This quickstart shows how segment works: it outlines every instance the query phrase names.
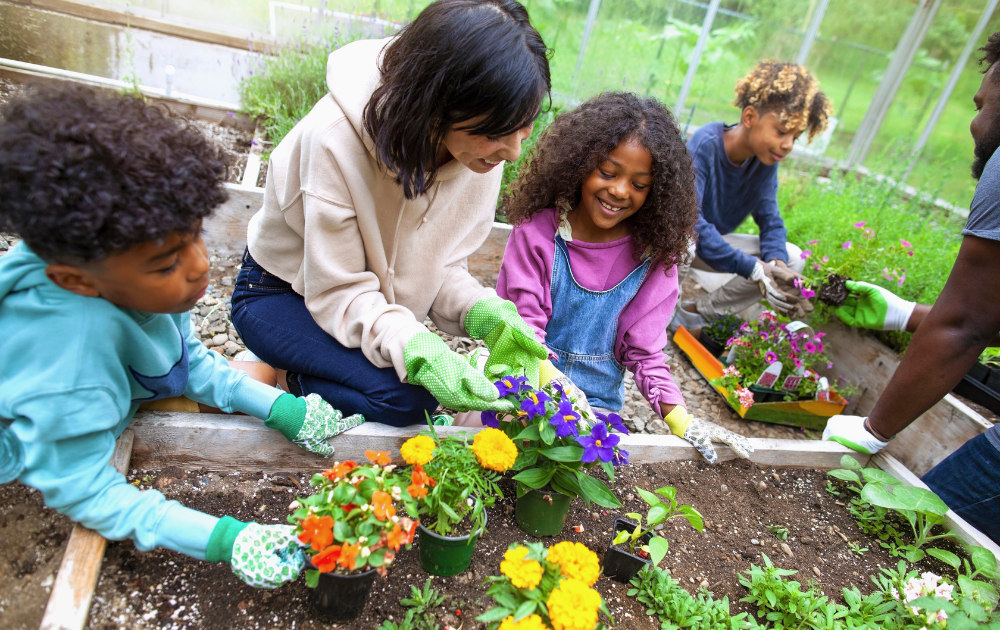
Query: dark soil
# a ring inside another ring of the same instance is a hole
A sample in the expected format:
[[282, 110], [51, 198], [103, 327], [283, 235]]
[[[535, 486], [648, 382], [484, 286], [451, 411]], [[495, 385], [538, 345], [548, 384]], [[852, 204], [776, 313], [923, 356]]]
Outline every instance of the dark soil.
[[839, 307], [847, 300], [848, 292], [846, 285], [847, 278], [838, 274], [832, 274], [827, 277], [825, 282], [818, 292], [817, 296], [820, 301], [829, 306], [834, 307]]
[[[728, 462], [711, 467], [703, 462], [687, 461], [620, 468], [615, 490], [626, 505], [621, 510], [606, 510], [574, 500], [562, 536], [544, 540], [548, 545], [563, 539], [581, 542], [602, 556], [610, 540], [614, 518], [631, 511], [645, 512], [645, 505], [632, 489], [636, 485], [651, 490], [667, 484], [678, 488], [678, 501], [696, 506], [706, 519], [705, 533], [696, 532], [683, 521], [671, 521], [659, 532], [670, 541], [670, 551], [662, 564], [693, 593], [702, 586], [731, 599], [734, 611], [748, 609], [737, 600], [747, 594], [736, 578], [766, 553], [776, 565], [800, 571], [794, 579], [817, 586], [839, 601], [842, 588], [855, 583], [864, 593], [872, 589], [868, 576], [898, 562], [859, 530], [843, 506], [849, 494], [836, 497], [826, 492], [827, 476], [820, 471], [763, 468], [746, 462]], [[310, 617], [304, 580], [270, 592], [246, 587], [225, 564], [207, 564], [164, 550], [139, 553], [131, 542], [110, 542], [90, 617], [89, 628], [161, 628], [175, 625], [193, 628], [329, 628]], [[0, 628], [36, 628], [48, 594], [42, 583], [56, 570], [70, 523], [42, 507], [39, 494], [15, 483], [0, 489], [4, 513], [0, 520], [0, 538], [4, 559], [0, 567]], [[237, 474], [228, 476], [171, 469], [153, 473], [134, 473], [129, 478], [144, 488], [153, 487], [197, 510], [265, 523], [284, 523], [288, 504], [307, 486], [304, 475]], [[500, 560], [509, 543], [531, 540], [513, 522], [514, 483], [507, 479], [502, 483], [507, 498], [489, 512], [489, 531], [477, 545], [471, 569], [463, 575], [431, 581], [448, 597], [437, 616], [442, 623], [467, 630], [483, 627], [472, 619], [492, 605], [481, 583], [486, 576], [498, 574]], [[404, 615], [398, 601], [430, 577], [419, 567], [416, 548], [400, 553], [387, 578], [378, 578], [361, 619], [338, 627], [354, 630], [377, 628], [383, 620]], [[597, 584], [621, 628], [642, 630], [659, 628], [637, 602], [625, 596], [627, 587], [604, 577]], [[916, 568], [949, 575], [950, 569], [934, 560], [924, 560]], [[789, 530], [787, 541], [779, 541], [766, 526], [779, 525]], [[869, 549], [860, 556], [849, 548], [847, 540]]]

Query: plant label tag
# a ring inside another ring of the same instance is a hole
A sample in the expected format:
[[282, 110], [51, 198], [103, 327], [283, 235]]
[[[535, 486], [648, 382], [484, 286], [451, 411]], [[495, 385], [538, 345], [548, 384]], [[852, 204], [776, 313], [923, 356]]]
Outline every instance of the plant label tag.
[[775, 361], [763, 372], [756, 382], [756, 385], [768, 388], [772, 388], [777, 381], [781, 374], [783, 367], [782, 363], [779, 361]]
[[788, 390], [796, 390], [798, 387], [803, 377], [792, 374], [794, 375], [787, 376], [783, 383], [781, 389]]
[[815, 399], [818, 401], [831, 402], [832, 396], [832, 392], [830, 391], [828, 379], [825, 377], [821, 377], [818, 382], [817, 386], [818, 388]]
[[786, 330], [791, 333], [795, 333], [804, 332], [812, 337], [815, 334], [812, 328], [807, 324], [801, 321], [795, 320], [786, 325]]

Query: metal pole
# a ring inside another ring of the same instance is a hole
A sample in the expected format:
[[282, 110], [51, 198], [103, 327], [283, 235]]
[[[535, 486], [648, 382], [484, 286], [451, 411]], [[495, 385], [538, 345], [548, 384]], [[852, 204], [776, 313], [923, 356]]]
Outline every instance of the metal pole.
[[720, 0], [711, 0], [710, 4], [703, 22], [702, 29], [689, 61], [689, 66], [674, 109], [674, 115], [678, 116], [683, 110], [699, 65], [701, 56], [709, 38], [713, 22], [720, 4]]
[[869, 107], [852, 141], [846, 163], [849, 168], [862, 165], [869, 152], [879, 129], [886, 115], [911, 63], [943, 0], [921, 0], [917, 8], [897, 46]]
[[821, 23], [830, 0], [820, 0], [818, 5], [814, 11], [807, 31], [802, 43], [796, 59], [797, 64], [804, 65]]
[[1000, 0], [989, 0], [982, 14], [955, 65], [933, 111], [911, 153], [909, 165], [901, 180], [904, 184], [915, 167], [946, 105], [975, 46], [996, 8]]
[[579, 50], [573, 80], [574, 90], [578, 83], [583, 64], [587, 46], [594, 27], [600, 6], [602, 0], [591, 0], [587, 16]]

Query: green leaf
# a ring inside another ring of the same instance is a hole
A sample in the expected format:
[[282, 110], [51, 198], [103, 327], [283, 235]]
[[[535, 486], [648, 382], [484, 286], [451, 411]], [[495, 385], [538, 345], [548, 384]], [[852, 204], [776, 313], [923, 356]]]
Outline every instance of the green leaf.
[[961, 562], [957, 555], [946, 550], [934, 548], [927, 549], [927, 554], [951, 566], [957, 570], [961, 566]]
[[974, 546], [969, 547], [971, 559], [976, 571], [980, 572], [985, 576], [991, 578], [996, 578], [998, 570], [997, 559], [991, 551], [982, 547]]
[[381, 567], [384, 563], [384, 557], [387, 549], [383, 547], [370, 554], [367, 559], [369, 564], [373, 567]]
[[668, 513], [668, 509], [666, 505], [662, 503], [659, 503], [651, 507], [647, 515], [646, 524], [647, 528], [660, 524], [664, 520]]
[[577, 446], [559, 446], [538, 451], [540, 455], [552, 460], [560, 462], [580, 462], [584, 451], [583, 447]]
[[533, 613], [538, 605], [537, 602], [531, 600], [527, 600], [518, 607], [514, 614], [514, 621], [518, 621], [527, 617]]
[[533, 489], [539, 489], [547, 485], [556, 472], [556, 468], [533, 468], [521, 472], [513, 477], [513, 479]]
[[345, 521], [336, 521], [333, 528], [334, 538], [339, 542], [343, 543], [353, 534], [352, 529]]
[[512, 614], [513, 610], [512, 608], [498, 606], [490, 609], [476, 618], [476, 620], [485, 623], [489, 623], [501, 620]]
[[546, 422], [540, 427], [540, 435], [541, 441], [548, 445], [552, 445], [556, 437], [556, 431], [554, 426], [550, 423]]
[[661, 499], [653, 493], [638, 487], [636, 489], [640, 496], [645, 502], [651, 506], [654, 506], [661, 502]]
[[987, 604], [990, 609], [995, 608], [1000, 599], [1000, 595], [995, 587], [986, 582], [975, 580], [973, 584], [983, 602]]
[[669, 547], [669, 542], [665, 539], [654, 535], [650, 540], [648, 545], [649, 549], [650, 559], [654, 567], [658, 565], [660, 561], [664, 558], [668, 551]]
[[581, 490], [581, 495], [587, 498], [591, 501], [603, 507], [610, 508], [621, 508], [622, 504], [606, 485], [586, 474], [578, 471], [577, 476]]
[[914, 563], [919, 561], [925, 557], [926, 553], [921, 549], [915, 548], [911, 548], [903, 555], [910, 563]]
[[563, 469], [557, 469], [555, 474], [550, 481], [552, 488], [557, 491], [568, 496], [576, 497], [580, 496], [581, 492], [576, 476], [572, 473]]
[[676, 487], [665, 486], [654, 490], [654, 492], [669, 499], [676, 500]]
[[860, 478], [854, 471], [842, 469], [834, 469], [836, 470], [831, 470], [826, 473], [830, 476], [844, 481], [860, 483]]
[[861, 471], [863, 467], [857, 460], [849, 455], [843, 455], [840, 461], [840, 465], [844, 468], [850, 470]]
[[704, 520], [701, 514], [693, 507], [689, 505], [681, 505], [678, 509], [688, 521], [693, 528], [700, 532], [703, 532]]
[[634, 522], [641, 522], [642, 517], [640, 514], [636, 513], [626, 513], [625, 516], [629, 519], [630, 519]]
[[515, 437], [514, 440], [527, 440], [536, 441], [540, 439], [538, 425], [536, 424], [532, 424], [528, 426]]
[[612, 545], [618, 545], [623, 543], [630, 538], [630, 532], [622, 530], [618, 533], [612, 541]]
[[538, 449], [534, 448], [529, 448], [519, 453], [514, 465], [513, 468], [518, 471], [536, 465], [538, 458]]
[[890, 485], [899, 485], [901, 482], [887, 472], [873, 468], [866, 468], [862, 470], [862, 474], [865, 480], [870, 483], [884, 483]]
[[902, 486], [894, 489], [894, 496], [899, 500], [905, 503], [906, 509], [943, 516], [947, 513], [948, 507], [936, 494], [927, 489], [915, 487]]
[[320, 576], [320, 571], [316, 570], [306, 570], [306, 586], [309, 588], [317, 588]]

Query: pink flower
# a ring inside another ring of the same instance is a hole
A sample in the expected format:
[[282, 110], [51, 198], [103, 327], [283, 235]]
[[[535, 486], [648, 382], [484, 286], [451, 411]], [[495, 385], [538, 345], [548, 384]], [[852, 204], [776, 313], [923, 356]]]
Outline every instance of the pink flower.
[[723, 369], [723, 374], [726, 376], [740, 377], [741, 375], [735, 365], [731, 365]]
[[852, 241], [847, 241], [843, 243], [841, 247], [844, 249], [850, 249], [852, 246]]
[[866, 228], [864, 231], [864, 236], [869, 239], [870, 239], [874, 238], [875, 234], [874, 230], [870, 228]]
[[813, 270], [817, 271], [821, 271], [821, 268], [819, 264], [818, 263], [814, 263], [812, 266]]
[[770, 336], [768, 332], [762, 331], [759, 332], [760, 339], [765, 341], [769, 339]]
[[867, 221], [861, 221], [856, 223], [852, 226], [855, 228], [861, 229], [862, 228], [866, 225]]
[[772, 351], [768, 351], [765, 355], [765, 361], [770, 364], [770, 363], [774, 363], [777, 359], [778, 358], [776, 354]]
[[822, 259], [822, 262], [825, 263], [829, 261], [829, 257], [824, 255]]
[[898, 279], [897, 286], [901, 287], [904, 283], [906, 278], [906, 274], [904, 270], [902, 274]]
[[753, 392], [747, 388], [742, 386], [736, 389], [736, 394], [740, 403], [744, 408], [748, 408], [752, 406], [754, 401], [753, 398]]
[[808, 259], [812, 254], [813, 253], [809, 250], [803, 250], [800, 254], [800, 258], [804, 259]]
[[823, 332], [819, 332], [814, 335], [814, 338], [818, 340], [825, 336], [826, 336], [827, 333]]
[[900, 238], [899, 240], [900, 240], [901, 245], [905, 248], [913, 248], [912, 244], [904, 239]]
[[808, 299], [814, 298], [816, 294], [814, 290], [808, 289], [801, 289], [801, 294], [803, 298]]
[[797, 358], [793, 358], [793, 361], [796, 368], [800, 368], [803, 365], [802, 361]]
[[828, 362], [826, 366], [827, 369], [832, 369], [834, 365], [832, 362]]
[[914, 252], [911, 250], [906, 252], [908, 256], [912, 257], [913, 255], [914, 257]]
[[804, 347], [805, 351], [811, 354], [816, 354], [816, 346], [812, 341], [808, 341], [804, 343]]
[[808, 244], [813, 246], [819, 243], [820, 241], [819, 239], [815, 239], [813, 240], [807, 241]]

